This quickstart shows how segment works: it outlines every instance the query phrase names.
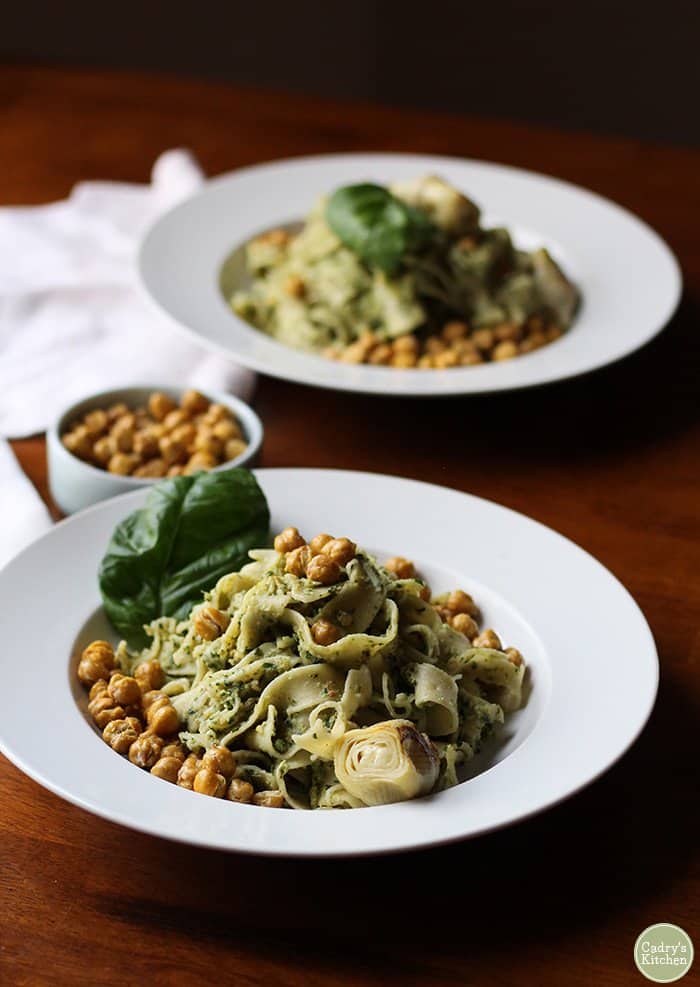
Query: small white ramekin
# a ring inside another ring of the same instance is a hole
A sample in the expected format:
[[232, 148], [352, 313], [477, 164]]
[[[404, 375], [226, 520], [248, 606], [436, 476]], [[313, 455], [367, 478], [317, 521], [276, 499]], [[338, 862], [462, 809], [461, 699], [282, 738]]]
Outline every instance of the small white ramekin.
[[[64, 514], [71, 514], [104, 499], [158, 482], [157, 479], [116, 475], [83, 461], [68, 451], [61, 441], [61, 437], [67, 429], [89, 411], [123, 402], [132, 408], [145, 406], [150, 395], [157, 390], [178, 401], [186, 389], [160, 385], [121, 387], [92, 395], [66, 409], [47, 431], [47, 451], [49, 488], [54, 501]], [[251, 466], [257, 459], [263, 440], [263, 426], [257, 414], [245, 402], [229, 394], [207, 391], [205, 396], [212, 401], [227, 406], [238, 420], [248, 447], [240, 456], [215, 468], [218, 471], [237, 466]]]

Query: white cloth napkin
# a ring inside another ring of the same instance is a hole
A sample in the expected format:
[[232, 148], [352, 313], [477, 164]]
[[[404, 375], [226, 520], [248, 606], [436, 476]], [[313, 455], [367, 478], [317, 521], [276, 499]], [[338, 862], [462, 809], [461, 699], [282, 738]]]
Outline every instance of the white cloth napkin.
[[154, 166], [150, 186], [101, 181], [76, 184], [67, 200], [45, 206], [0, 209], [0, 435], [19, 437], [42, 431], [67, 405], [97, 391], [133, 383], [162, 383], [232, 391], [247, 400], [255, 387], [255, 375], [218, 356], [211, 355], [176, 332], [144, 301], [136, 289], [134, 259], [139, 237], [158, 214], [198, 189], [204, 177], [194, 158], [185, 150], [170, 150], [159, 157]]
[[22, 471], [8, 443], [0, 438], [0, 568], [11, 558], [33, 540], [49, 529], [53, 523], [47, 509], [34, 487]]

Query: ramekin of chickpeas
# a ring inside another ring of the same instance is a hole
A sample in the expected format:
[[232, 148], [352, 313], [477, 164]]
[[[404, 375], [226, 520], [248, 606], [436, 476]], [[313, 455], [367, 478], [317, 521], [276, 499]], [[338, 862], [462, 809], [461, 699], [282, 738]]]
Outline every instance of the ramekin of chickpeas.
[[262, 445], [263, 427], [259, 417], [246, 403], [232, 395], [163, 386], [135, 386], [98, 393], [68, 408], [47, 432], [47, 447], [49, 482], [52, 497], [63, 513], [71, 514], [101, 500], [132, 490], [168, 477], [253, 464]]

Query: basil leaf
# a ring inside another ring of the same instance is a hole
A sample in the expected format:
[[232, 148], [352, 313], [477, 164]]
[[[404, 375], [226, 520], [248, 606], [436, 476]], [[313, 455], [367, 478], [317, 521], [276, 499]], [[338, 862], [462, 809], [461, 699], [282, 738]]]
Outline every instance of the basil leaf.
[[388, 274], [394, 274], [406, 253], [420, 248], [431, 238], [433, 226], [425, 214], [394, 197], [385, 187], [369, 183], [339, 188], [331, 197], [326, 210], [326, 221], [341, 241], [371, 267], [377, 267]]
[[265, 544], [269, 536], [269, 511], [265, 497], [252, 474], [240, 467], [226, 471], [171, 478], [154, 485], [149, 491], [144, 507], [134, 512], [116, 526], [99, 570], [99, 583], [104, 606], [110, 621], [131, 647], [144, 647], [149, 642], [142, 626], [160, 616], [186, 617], [193, 605], [201, 601], [203, 591], [210, 589], [222, 575], [239, 568], [248, 560], [248, 550]]

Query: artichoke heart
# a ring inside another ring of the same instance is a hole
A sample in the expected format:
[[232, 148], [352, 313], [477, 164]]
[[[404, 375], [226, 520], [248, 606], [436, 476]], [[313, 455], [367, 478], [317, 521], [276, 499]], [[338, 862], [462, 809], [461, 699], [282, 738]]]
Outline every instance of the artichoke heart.
[[398, 719], [377, 723], [367, 728], [350, 730], [345, 735], [335, 754], [335, 773], [340, 783], [350, 794], [370, 807], [409, 799], [429, 793], [437, 781], [439, 769], [439, 754], [429, 738], [423, 734], [408, 720]]

